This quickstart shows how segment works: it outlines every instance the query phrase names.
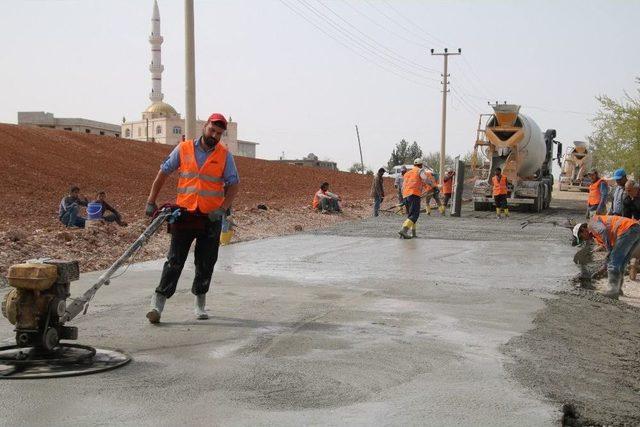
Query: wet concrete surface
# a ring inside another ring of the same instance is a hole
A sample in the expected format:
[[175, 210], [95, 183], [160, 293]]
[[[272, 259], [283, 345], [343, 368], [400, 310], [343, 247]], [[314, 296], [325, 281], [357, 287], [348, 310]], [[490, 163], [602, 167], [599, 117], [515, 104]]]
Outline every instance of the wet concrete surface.
[[[545, 216], [515, 213], [511, 219], [498, 221], [488, 213], [467, 214], [464, 218], [423, 217], [419, 224], [420, 238], [408, 241], [396, 238], [401, 217], [389, 216], [341, 225], [321, 232], [235, 244], [222, 249], [208, 298], [209, 321], [195, 321], [192, 314], [193, 298], [189, 291], [194, 269], [188, 261], [177, 294], [168, 302], [160, 326], [149, 325], [144, 317], [162, 265], [161, 260], [131, 266], [127, 273], [99, 292], [87, 315], [76, 318], [81, 343], [123, 349], [133, 356], [133, 363], [114, 371], [98, 375], [50, 380], [3, 382], [0, 391], [0, 418], [5, 425], [84, 425], [88, 424], [163, 425], [455, 425], [556, 425], [561, 417], [559, 401], [548, 398], [504, 369], [515, 359], [503, 352], [503, 345], [533, 328], [532, 320], [545, 306], [542, 298], [569, 288], [569, 279], [579, 270], [572, 263], [573, 249], [567, 244], [568, 232], [548, 224], [532, 224], [521, 231], [520, 222], [528, 218], [562, 219], [571, 212], [558, 207]], [[73, 285], [73, 292], [82, 292], [99, 276], [92, 272]], [[0, 333], [5, 342], [13, 341], [10, 324], [2, 323]]]

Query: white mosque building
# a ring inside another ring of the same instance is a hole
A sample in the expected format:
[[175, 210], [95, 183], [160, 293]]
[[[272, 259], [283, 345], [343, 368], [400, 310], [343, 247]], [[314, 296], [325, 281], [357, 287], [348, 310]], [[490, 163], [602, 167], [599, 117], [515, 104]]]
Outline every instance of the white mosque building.
[[[161, 60], [161, 47], [163, 40], [160, 29], [161, 25], [159, 8], [156, 0], [154, 0], [151, 31], [149, 42], [151, 46], [152, 59], [149, 69], [151, 73], [152, 89], [149, 97], [151, 104], [142, 114], [142, 119], [138, 121], [124, 122], [121, 126], [121, 136], [129, 139], [175, 145], [182, 140], [185, 127], [185, 121], [180, 115], [170, 104], [163, 102], [164, 96], [162, 92], [162, 73], [164, 69]], [[256, 142], [237, 140], [237, 122], [233, 122], [229, 116], [228, 128], [222, 139], [232, 153], [235, 155], [256, 158]], [[195, 128], [200, 129], [204, 126], [205, 122], [198, 119]]]

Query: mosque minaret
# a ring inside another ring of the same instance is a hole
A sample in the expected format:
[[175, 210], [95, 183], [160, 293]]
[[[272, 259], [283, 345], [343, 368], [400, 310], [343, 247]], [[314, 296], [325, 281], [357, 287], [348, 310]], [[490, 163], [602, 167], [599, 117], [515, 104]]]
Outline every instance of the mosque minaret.
[[151, 32], [149, 39], [151, 46], [152, 60], [149, 69], [151, 73], [152, 81], [152, 90], [150, 94], [150, 99], [152, 103], [163, 101], [164, 96], [162, 93], [162, 73], [164, 70], [161, 60], [161, 46], [163, 42], [163, 38], [161, 35], [161, 26], [159, 8], [156, 0], [155, 0], [153, 8]]

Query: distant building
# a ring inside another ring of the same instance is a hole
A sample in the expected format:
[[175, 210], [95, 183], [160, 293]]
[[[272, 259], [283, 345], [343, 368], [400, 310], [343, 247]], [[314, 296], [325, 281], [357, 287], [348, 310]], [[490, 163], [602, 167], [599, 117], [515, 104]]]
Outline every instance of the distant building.
[[[151, 45], [152, 59], [149, 69], [151, 73], [152, 89], [149, 97], [151, 104], [142, 114], [142, 119], [137, 121], [129, 121], [123, 120], [121, 127], [121, 133], [124, 138], [172, 145], [176, 145], [182, 140], [185, 130], [185, 121], [175, 109], [167, 103], [163, 102], [164, 96], [161, 88], [162, 74], [164, 67], [161, 62], [161, 45], [163, 41], [160, 29], [160, 15], [157, 1], [154, 1], [152, 20], [152, 28], [149, 40]], [[223, 135], [222, 140], [227, 146], [233, 155], [256, 158], [256, 142], [237, 140], [237, 123], [229, 120], [227, 131]], [[196, 120], [196, 128], [201, 129], [207, 122], [200, 120]]]
[[40, 111], [34, 112], [18, 112], [18, 125], [24, 125], [64, 130], [89, 134], [104, 135], [117, 137], [121, 137], [121, 126], [82, 118], [57, 118], [51, 113]]
[[286, 163], [301, 166], [307, 167], [326, 168], [324, 169], [338, 170], [336, 162], [330, 161], [320, 161], [316, 155], [311, 153], [302, 159], [298, 159], [292, 160], [282, 158], [274, 161], [284, 163]]

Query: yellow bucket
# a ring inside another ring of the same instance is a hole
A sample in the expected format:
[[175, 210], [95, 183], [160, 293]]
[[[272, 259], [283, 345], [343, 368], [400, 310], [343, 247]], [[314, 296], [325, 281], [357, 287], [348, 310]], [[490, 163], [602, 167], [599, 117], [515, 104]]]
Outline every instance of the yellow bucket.
[[234, 229], [229, 229], [231, 230], [225, 232], [221, 232], [220, 237], [220, 244], [224, 246], [229, 244], [234, 234]]

